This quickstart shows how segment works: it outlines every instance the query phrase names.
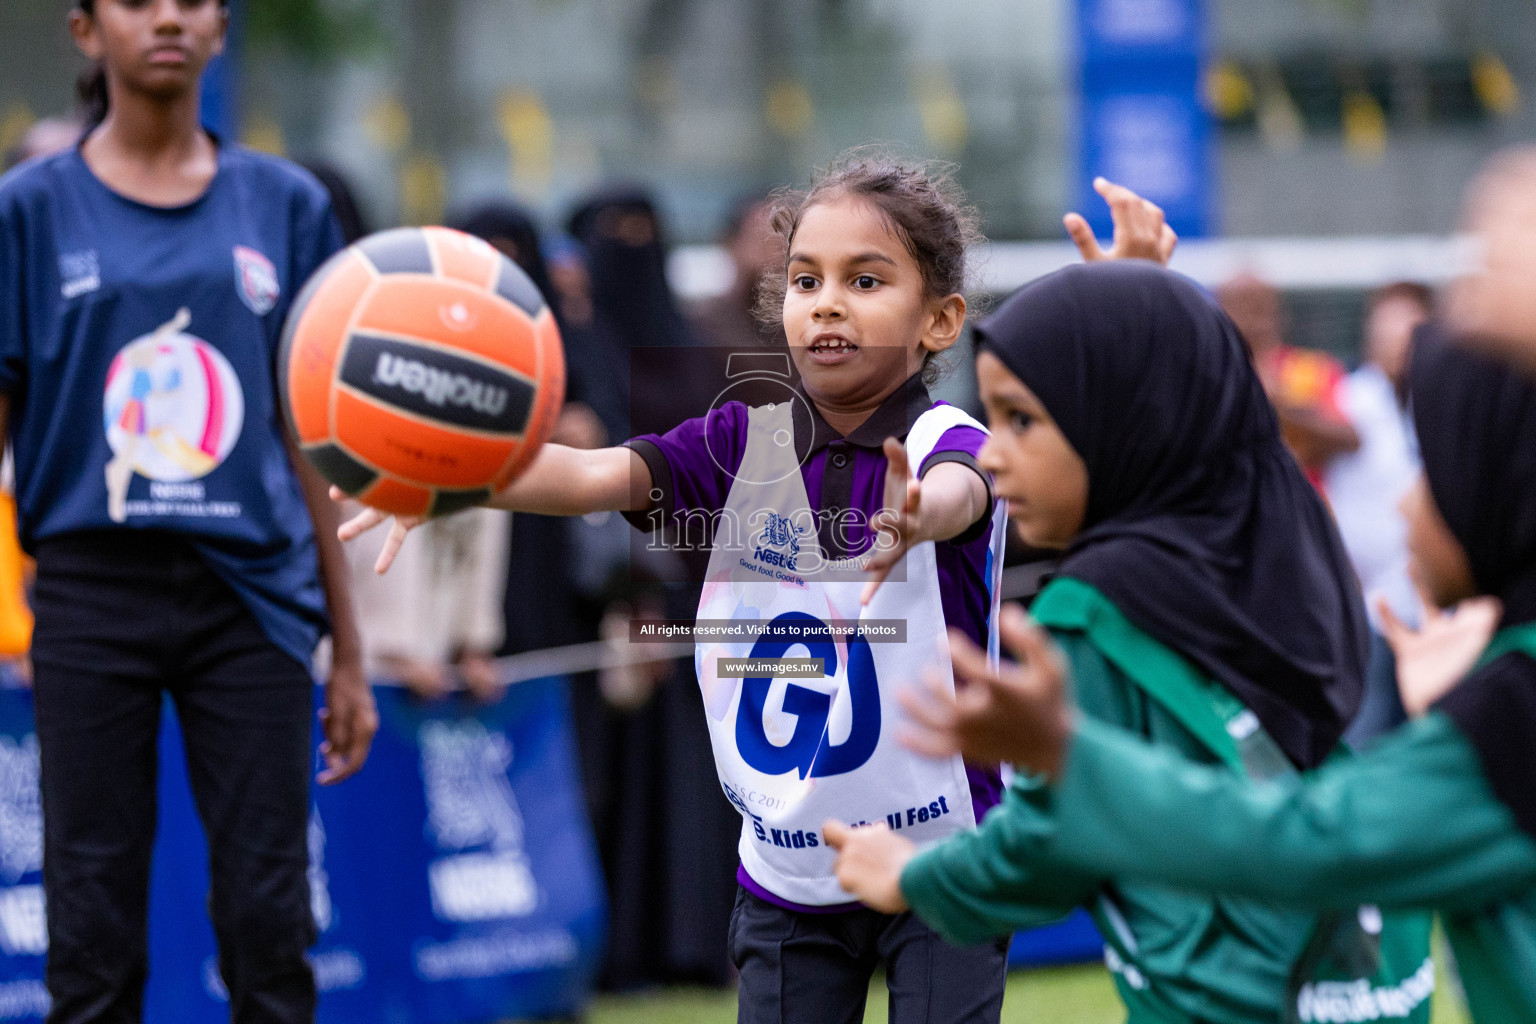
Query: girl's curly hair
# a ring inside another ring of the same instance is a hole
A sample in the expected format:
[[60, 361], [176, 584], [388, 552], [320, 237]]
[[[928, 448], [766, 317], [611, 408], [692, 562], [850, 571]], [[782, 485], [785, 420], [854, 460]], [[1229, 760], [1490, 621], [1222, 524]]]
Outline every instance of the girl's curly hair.
[[[760, 285], [755, 313], [763, 323], [782, 326], [782, 309], [787, 287], [787, 256], [805, 211], [819, 203], [846, 196], [864, 198], [881, 211], [919, 267], [930, 299], [966, 291], [968, 250], [984, 241], [977, 211], [968, 204], [953, 176], [954, 166], [904, 162], [880, 148], [861, 147], [843, 153], [817, 175], [807, 190], [778, 190], [771, 198], [770, 227], [782, 239], [785, 262], [766, 273]], [[931, 384], [942, 375], [943, 366], [935, 361], [936, 353], [930, 353], [924, 363], [924, 380]]]

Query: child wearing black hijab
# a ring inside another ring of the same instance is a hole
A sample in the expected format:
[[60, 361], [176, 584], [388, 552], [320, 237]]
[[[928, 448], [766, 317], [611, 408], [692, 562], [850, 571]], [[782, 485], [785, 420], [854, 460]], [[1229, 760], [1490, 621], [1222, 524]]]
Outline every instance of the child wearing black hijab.
[[[1051, 863], [1197, 891], [1229, 893], [1301, 906], [1339, 908], [1372, 899], [1382, 906], [1438, 909], [1458, 963], [1472, 1017], [1480, 1024], [1511, 1024], [1536, 1020], [1536, 788], [1532, 784], [1529, 753], [1536, 748], [1536, 385], [1508, 369], [1421, 330], [1416, 340], [1411, 387], [1424, 462], [1424, 482], [1405, 502], [1414, 574], [1438, 605], [1466, 608], [1493, 595], [1502, 603], [1498, 631], [1484, 648], [1456, 626], [1397, 638], [1401, 682], [1419, 679], [1420, 702], [1439, 680], [1463, 679], [1421, 716], [1362, 757], [1330, 765], [1311, 776], [1258, 785], [1173, 758], [1123, 733], [1065, 711], [1061, 676], [1035, 637], [1023, 640], [1036, 653], [1008, 675], [972, 673], [972, 684], [1010, 731], [1009, 756], [1052, 775], [1053, 834], [1045, 845]], [[919, 874], [902, 874], [901, 889], [920, 884]]]
[[[1020, 290], [978, 327], [978, 373], [992, 433], [980, 458], [1026, 541], [1065, 552], [1033, 608], [1060, 648], [1082, 716], [1130, 730], [1176, 760], [1218, 768], [1231, 778], [1287, 776], [1315, 768], [1334, 750], [1360, 699], [1368, 633], [1358, 589], [1330, 516], [1281, 441], [1278, 425], [1232, 322], [1192, 283], [1150, 264], [1130, 262], [1071, 267]], [[909, 905], [950, 941], [974, 941], [1059, 916], [1077, 904], [1093, 910], [1131, 1022], [1276, 1021], [1316, 977], [1388, 986], [1428, 973], [1427, 917], [1393, 918], [1380, 936], [1383, 955], [1350, 962], [1336, 951], [1371, 945], [1355, 919], [1286, 911], [1246, 900], [1185, 893], [1051, 858], [1055, 797], [1041, 780], [1021, 776], [979, 830], [916, 854], [897, 834], [861, 828], [846, 835], [839, 879], [868, 903]], [[999, 725], [971, 745], [969, 756], [1009, 761], [1010, 732]], [[975, 695], [963, 688], [952, 701], [912, 707], [916, 724], [931, 723]], [[921, 728], [908, 739], [935, 754], [956, 737]], [[974, 672], [974, 646], [951, 636], [956, 672]], [[1429, 1005], [1421, 995], [1396, 1019], [1427, 1020]], [[1004, 639], [1020, 630], [1004, 615]]]

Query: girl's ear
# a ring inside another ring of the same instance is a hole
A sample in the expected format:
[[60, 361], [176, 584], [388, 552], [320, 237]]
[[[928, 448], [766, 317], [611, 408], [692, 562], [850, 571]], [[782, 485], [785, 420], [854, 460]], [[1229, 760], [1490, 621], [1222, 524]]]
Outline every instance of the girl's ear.
[[945, 297], [930, 307], [930, 322], [921, 340], [922, 347], [929, 352], [942, 352], [953, 346], [959, 339], [965, 320], [967, 306], [965, 298], [957, 292]]
[[94, 19], [80, 8], [76, 7], [70, 10], [68, 18], [68, 28], [78, 50], [90, 60], [101, 60], [102, 50]]

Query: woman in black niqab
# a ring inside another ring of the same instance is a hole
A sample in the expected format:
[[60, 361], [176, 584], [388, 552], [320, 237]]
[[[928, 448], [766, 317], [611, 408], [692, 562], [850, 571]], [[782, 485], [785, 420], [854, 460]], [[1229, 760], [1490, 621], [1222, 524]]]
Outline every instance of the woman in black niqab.
[[621, 184], [598, 191], [569, 217], [568, 231], [584, 248], [591, 283], [594, 318], [593, 373], [607, 375], [609, 399], [592, 404], [616, 440], [644, 432], [669, 430], [688, 418], [706, 413], [714, 396], [726, 387], [723, 370], [716, 370], [681, 311], [668, 282], [665, 232], [651, 194], [641, 187]]
[[457, 229], [476, 236], [488, 242], [517, 264], [530, 278], [560, 319], [559, 297], [553, 286], [541, 245], [540, 233], [534, 220], [528, 212], [512, 202], [488, 202], [469, 211], [453, 224]]
[[[624, 712], [608, 710], [589, 717], [584, 762], [609, 889], [610, 925], [602, 984], [613, 989], [660, 983], [728, 984], [727, 928], [736, 892], [734, 863], [741, 819], [720, 793], [691, 658], [678, 661], [644, 706]], [[603, 421], [613, 442], [643, 432], [669, 430], [688, 418], [704, 414], [729, 381], [710, 366], [710, 350], [699, 347], [672, 294], [666, 274], [665, 232], [650, 194], [639, 187], [615, 186], [597, 193], [571, 216], [567, 229], [585, 250], [594, 313], [590, 346], [581, 361], [593, 376], [586, 400]], [[697, 586], [665, 587], [641, 582], [654, 572], [655, 556], [614, 518], [631, 555], [626, 576], [632, 603], [659, 602], [667, 618], [687, 618], [698, 606]], [[696, 552], [700, 569], [660, 573], [663, 579], [699, 579], [709, 552]]]
[[977, 338], [1036, 394], [1087, 467], [1088, 495], [1083, 527], [1062, 556], [1055, 574], [1080, 579], [1101, 591], [1133, 624], [1198, 665], [1243, 701], [1296, 767], [1313, 768], [1332, 752], [1359, 705], [1368, 650], [1368, 629], [1359, 588], [1330, 515], [1281, 440], [1276, 420], [1237, 329], [1193, 282], [1149, 263], [1128, 261], [1072, 266], [1024, 287], [977, 327]]
[[[1430, 323], [1415, 333], [1410, 390], [1426, 480], [1441, 517], [1464, 551], [1478, 592], [1498, 597], [1502, 604], [1501, 632], [1536, 625], [1536, 383], [1485, 355], [1448, 341], [1439, 325]], [[1532, 750], [1536, 750], [1536, 665], [1528, 654], [1514, 652], [1492, 660], [1472, 673], [1437, 704], [1473, 742], [1496, 796], [1511, 809], [1522, 830], [1536, 838], [1536, 794], [1531, 767]]]

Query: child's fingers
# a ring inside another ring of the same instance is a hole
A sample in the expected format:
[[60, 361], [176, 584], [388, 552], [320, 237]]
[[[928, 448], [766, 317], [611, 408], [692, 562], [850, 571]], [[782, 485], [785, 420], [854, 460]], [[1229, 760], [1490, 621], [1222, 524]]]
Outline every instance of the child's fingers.
[[893, 553], [888, 559], [884, 553], [877, 553], [866, 566], [866, 573], [871, 577], [861, 592], [860, 599], [861, 606], [868, 606], [880, 587], [889, 575], [895, 563], [895, 557]]
[[902, 535], [901, 515], [887, 510], [877, 516], [877, 536], [873, 551], [864, 568], [868, 580], [860, 595], [861, 605], [867, 606], [881, 585], [905, 552]]
[[1005, 647], [1022, 663], [1025, 659], [1018, 646], [1024, 642], [1024, 635], [1031, 621], [1029, 616], [1018, 603], [1008, 602], [1001, 605], [999, 617], [999, 635]]
[[956, 628], [952, 628], [948, 631], [951, 659], [957, 675], [973, 676], [994, 674], [992, 667], [988, 664], [986, 652], [980, 648], [962, 631]]
[[1376, 601], [1376, 609], [1382, 624], [1384, 637], [1394, 652], [1399, 654], [1402, 644], [1411, 637], [1413, 632], [1396, 614], [1385, 597], [1378, 597]]
[[910, 720], [916, 725], [926, 730], [943, 731], [953, 729], [957, 717], [953, 699], [943, 688], [942, 683], [935, 687], [930, 679], [927, 686], [904, 689], [898, 696], [898, 701]]
[[1159, 262], [1165, 265], [1169, 263], [1179, 241], [1178, 235], [1168, 224], [1164, 223], [1161, 230], [1158, 245]]
[[[360, 513], [338, 527], [337, 534], [339, 539], [345, 542], [351, 540], [381, 523], [387, 518], [387, 514], [372, 508], [365, 508]], [[339, 490], [332, 488], [332, 497], [334, 500]]]
[[335, 485], [330, 485], [328, 489], [328, 495], [331, 500], [338, 503], [342, 503], [350, 499], [348, 495]]
[[1443, 614], [1424, 585], [1416, 578], [1412, 578], [1413, 587], [1420, 607], [1422, 625], [1427, 625], [1437, 619]]
[[1101, 176], [1095, 179], [1093, 187], [1111, 208], [1112, 217], [1118, 224], [1133, 215], [1139, 208], [1141, 197], [1136, 193]]
[[376, 574], [383, 575], [388, 571], [400, 549], [409, 531], [415, 523], [407, 524], [397, 517], [393, 523], [381, 549], [374, 567]]
[[852, 834], [852, 829], [846, 824], [835, 819], [829, 819], [824, 822], [822, 830], [827, 845], [840, 852]]
[[1079, 214], [1074, 212], [1064, 215], [1063, 225], [1085, 261], [1092, 262], [1104, 260], [1106, 257], [1086, 219]]
[[1060, 691], [1063, 672], [1060, 659], [1047, 633], [1018, 606], [1010, 604], [1004, 608], [1000, 620], [1000, 637], [1018, 661], [1029, 668], [1030, 673], [1047, 692]]
[[1455, 612], [1455, 617], [1487, 632], [1490, 637], [1502, 616], [1502, 604], [1499, 599], [1490, 595], [1482, 595], [1461, 602]]
[[919, 729], [906, 723], [898, 727], [896, 735], [897, 741], [904, 748], [920, 756], [935, 759], [949, 758], [960, 752], [960, 743], [957, 735], [953, 732], [936, 732]]

